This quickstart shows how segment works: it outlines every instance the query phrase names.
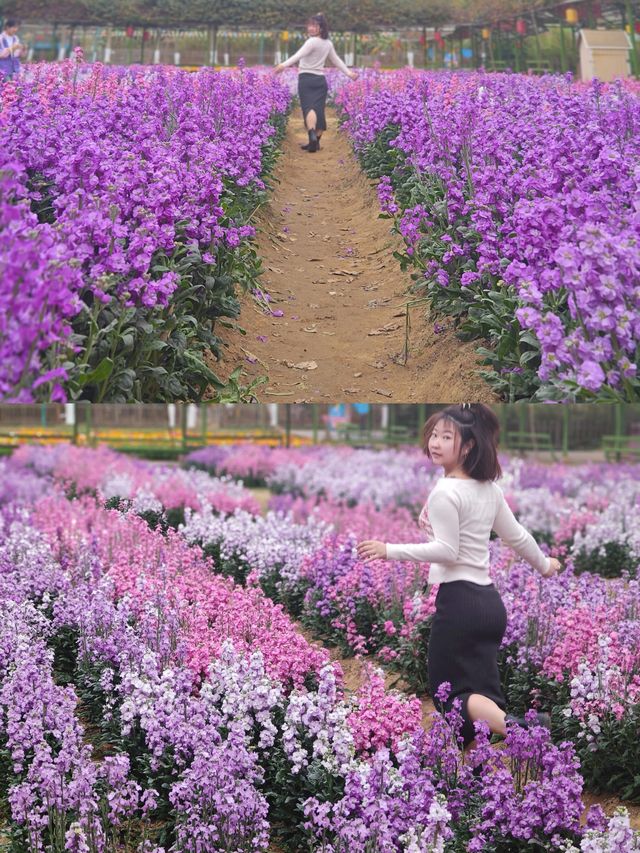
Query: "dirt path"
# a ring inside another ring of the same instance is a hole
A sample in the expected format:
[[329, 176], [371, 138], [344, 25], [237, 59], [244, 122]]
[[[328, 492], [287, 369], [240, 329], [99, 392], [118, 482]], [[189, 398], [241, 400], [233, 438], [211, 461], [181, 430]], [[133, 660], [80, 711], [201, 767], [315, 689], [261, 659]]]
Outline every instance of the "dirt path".
[[330, 114], [330, 127], [316, 155], [301, 151], [299, 145], [306, 139], [302, 121], [297, 112], [290, 120], [282, 156], [276, 171], [277, 184], [269, 205], [260, 213], [258, 252], [263, 261], [262, 288], [271, 296], [270, 309], [281, 316], [274, 316], [249, 297], [244, 300], [239, 323], [248, 333], [221, 332], [226, 343], [224, 361], [213, 368], [225, 378], [238, 363], [242, 364], [250, 378], [269, 375], [269, 383], [258, 390], [259, 401], [274, 402], [281, 397], [291, 402], [352, 400], [375, 402], [491, 401], [497, 399], [478, 374], [474, 345], [460, 342], [449, 329], [437, 332], [425, 316], [425, 304], [411, 309], [408, 362], [402, 365], [405, 342], [405, 314], [411, 275], [402, 273], [392, 251], [402, 249], [402, 240], [390, 232], [390, 221], [378, 219], [379, 208], [375, 191], [360, 169], [345, 137], [337, 132], [336, 115]]

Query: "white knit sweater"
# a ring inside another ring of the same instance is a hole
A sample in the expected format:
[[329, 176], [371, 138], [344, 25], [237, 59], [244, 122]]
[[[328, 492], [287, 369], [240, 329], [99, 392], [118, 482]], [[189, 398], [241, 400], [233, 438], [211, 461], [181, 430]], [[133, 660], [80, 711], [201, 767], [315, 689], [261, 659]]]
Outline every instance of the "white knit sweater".
[[299, 50], [292, 56], [281, 64], [286, 67], [299, 63], [299, 73], [310, 73], [320, 75], [324, 75], [324, 67], [327, 59], [344, 73], [348, 75], [350, 70], [337, 54], [331, 41], [315, 36], [308, 38]]
[[428, 582], [433, 584], [462, 580], [470, 581], [482, 585], [490, 585], [488, 544], [492, 530], [543, 576], [549, 572], [549, 562], [531, 535], [516, 519], [510, 509], [499, 486], [495, 482], [443, 477], [436, 483], [421, 514], [422, 526], [433, 541], [417, 544], [387, 544], [387, 559], [431, 562]]

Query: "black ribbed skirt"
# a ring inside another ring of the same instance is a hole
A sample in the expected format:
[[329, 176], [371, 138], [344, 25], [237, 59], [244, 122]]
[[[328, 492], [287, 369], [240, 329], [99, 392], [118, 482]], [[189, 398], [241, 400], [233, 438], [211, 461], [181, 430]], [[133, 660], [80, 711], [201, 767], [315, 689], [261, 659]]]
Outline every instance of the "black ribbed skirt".
[[327, 129], [325, 113], [325, 109], [328, 87], [325, 76], [321, 75], [303, 72], [298, 75], [298, 91], [303, 115], [306, 121], [307, 113], [312, 110], [315, 111], [317, 117], [316, 130], [323, 131]]
[[450, 681], [452, 687], [451, 694], [444, 706], [434, 698], [436, 707], [441, 713], [450, 710], [456, 697], [462, 699], [462, 714], [464, 722], [462, 731], [465, 747], [475, 738], [474, 724], [468, 717], [467, 702], [470, 694], [478, 693], [494, 701], [502, 710], [506, 710], [506, 702], [502, 691], [497, 661], [498, 651], [507, 626], [506, 610], [499, 593], [493, 584], [485, 586], [466, 581], [454, 581], [441, 584], [436, 597], [436, 611], [432, 623], [428, 653], [428, 672], [431, 696], [435, 697], [439, 684]]

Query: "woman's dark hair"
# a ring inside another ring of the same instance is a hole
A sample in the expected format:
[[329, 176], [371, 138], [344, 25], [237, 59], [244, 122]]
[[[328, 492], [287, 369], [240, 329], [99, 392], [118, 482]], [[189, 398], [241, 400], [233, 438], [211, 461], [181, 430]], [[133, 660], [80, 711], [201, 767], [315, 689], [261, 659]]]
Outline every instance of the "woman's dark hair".
[[443, 420], [449, 421], [453, 423], [460, 438], [460, 447], [473, 440], [473, 444], [468, 453], [462, 460], [462, 469], [472, 478], [483, 481], [498, 479], [502, 474], [497, 452], [500, 426], [498, 419], [492, 410], [484, 404], [462, 404], [450, 406], [431, 416], [427, 421], [423, 430], [423, 450], [431, 458], [428, 447], [429, 439], [437, 423]]
[[7, 30], [11, 28], [19, 26], [19, 21], [13, 18], [7, 18], [4, 23], [4, 29]]
[[319, 13], [311, 16], [308, 20], [317, 24], [320, 30], [320, 37], [324, 39], [329, 39], [329, 31], [327, 22], [323, 14]]

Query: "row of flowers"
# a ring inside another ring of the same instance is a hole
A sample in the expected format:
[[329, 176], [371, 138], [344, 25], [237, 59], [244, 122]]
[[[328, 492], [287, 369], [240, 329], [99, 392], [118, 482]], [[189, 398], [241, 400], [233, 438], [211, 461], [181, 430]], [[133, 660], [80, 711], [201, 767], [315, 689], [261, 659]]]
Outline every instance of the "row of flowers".
[[428, 733], [421, 728], [419, 703], [385, 690], [382, 676], [373, 670], [357, 696], [344, 695], [339, 669], [297, 633], [288, 618], [255, 588], [245, 590], [215, 575], [216, 564], [174, 532], [153, 530], [132, 512], [106, 510], [90, 496], [68, 499], [70, 493], [45, 480], [50, 495], [4, 504], [0, 513], [0, 599], [5, 617], [0, 625], [0, 761], [3, 767], [1, 797], [9, 804], [13, 840], [28, 851], [103, 851], [123, 845], [146, 853], [207, 850], [211, 851], [266, 850], [272, 835], [290, 848], [326, 851], [465, 851], [529, 849], [532, 838], [547, 849], [578, 851], [636, 849], [639, 842], [622, 813], [607, 821], [599, 808], [591, 809], [586, 827], [580, 827], [582, 782], [572, 745], [553, 746], [545, 729], [512, 729], [501, 752], [493, 750], [481, 726], [478, 748], [464, 760], [455, 739], [460, 720], [455, 711], [446, 719], [436, 716]]
[[[427, 566], [408, 563], [362, 565], [355, 552], [356, 541], [377, 536], [388, 541], [420, 541], [421, 534], [409, 509], [331, 501], [275, 498], [276, 505], [286, 501], [289, 512], [271, 511], [264, 517], [238, 510], [228, 517], [204, 503], [198, 511], [187, 509], [178, 533], [213, 559], [216, 570], [255, 590], [256, 585], [327, 640], [339, 643], [348, 653], [373, 654], [398, 669], [413, 688], [425, 692], [427, 646], [437, 587], [427, 588]], [[585, 777], [591, 786], [613, 790], [627, 797], [638, 796], [634, 767], [639, 759], [634, 732], [640, 710], [638, 581], [627, 576], [614, 581], [575, 572], [573, 559], [567, 558], [567, 570], [558, 577], [542, 581], [498, 542], [492, 544], [492, 575], [507, 607], [509, 622], [501, 654], [502, 677], [511, 708], [524, 711], [532, 703], [554, 708], [554, 735], [572, 738], [581, 758]], [[593, 466], [561, 479], [561, 471], [537, 466], [528, 471], [518, 463], [516, 470], [524, 487], [538, 488], [544, 482], [557, 493], [561, 482], [577, 494], [588, 481], [594, 488]], [[145, 509], [123, 492], [117, 500], [112, 491], [100, 496], [124, 510], [145, 514]], [[620, 468], [615, 493], [622, 494], [634, 471]], [[40, 454], [40, 469], [52, 470], [43, 463], [42, 451], [25, 451], [13, 461], [25, 464], [32, 453]], [[58, 447], [50, 452], [52, 458], [62, 453]], [[368, 453], [362, 453], [362, 464], [366, 468]]]
[[[572, 557], [577, 571], [588, 571], [608, 576], [618, 576], [625, 572], [635, 577], [640, 563], [640, 468], [632, 464], [542, 464], [504, 455], [501, 459], [504, 474], [501, 484], [511, 508], [525, 526], [538, 538], [557, 548], [560, 555]], [[228, 475], [252, 485], [267, 485], [279, 498], [272, 499], [273, 509], [292, 510], [297, 516], [308, 514], [318, 498], [353, 506], [358, 503], [373, 504], [377, 509], [405, 507], [417, 516], [440, 471], [416, 448], [376, 451], [343, 447], [320, 446], [290, 450], [249, 445], [235, 447], [211, 446], [194, 451], [185, 458], [185, 464], [218, 475]]]
[[356, 83], [335, 92], [341, 119], [366, 172], [377, 181], [382, 212], [393, 220], [406, 245], [401, 264], [413, 269], [417, 292], [428, 298], [436, 317], [452, 316], [461, 335], [490, 341], [490, 348], [479, 349], [488, 367], [484, 376], [504, 399], [638, 399], [637, 346], [640, 309], [636, 284], [640, 273], [640, 250], [637, 237], [637, 208], [640, 189], [640, 100], [635, 87], [623, 83], [576, 85], [570, 75], [538, 77], [508, 74], [417, 72], [408, 69], [390, 74], [368, 71]]
[[22, 401], [85, 398], [96, 401], [198, 399], [208, 387], [223, 388], [204, 356], [220, 353], [215, 319], [239, 315], [238, 289], [255, 288], [260, 265], [251, 241], [254, 231], [250, 217], [267, 190], [265, 182], [274, 164], [291, 99], [287, 89], [268, 75], [247, 70], [221, 75], [206, 69], [196, 75], [170, 68], [116, 68], [84, 64], [80, 57], [58, 64], [44, 64], [3, 87], [0, 105], [0, 292], [5, 309], [0, 327], [0, 399]]

